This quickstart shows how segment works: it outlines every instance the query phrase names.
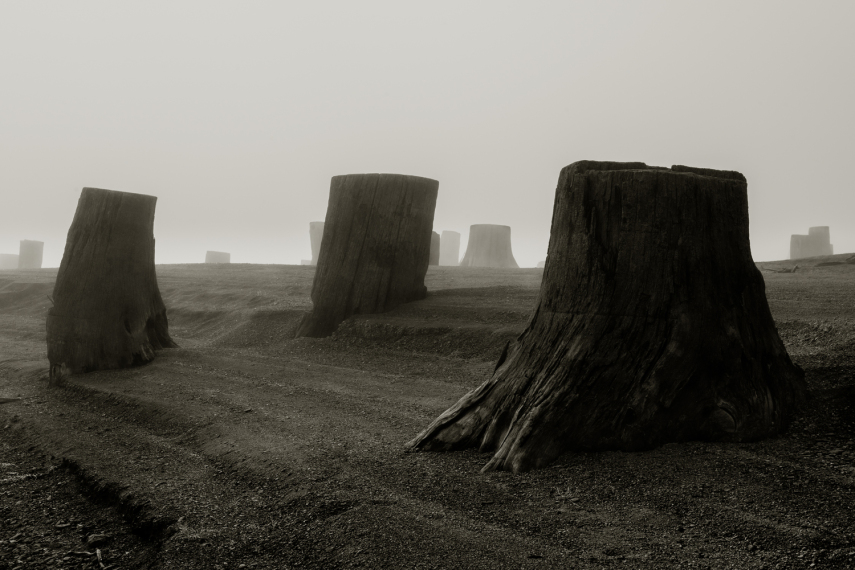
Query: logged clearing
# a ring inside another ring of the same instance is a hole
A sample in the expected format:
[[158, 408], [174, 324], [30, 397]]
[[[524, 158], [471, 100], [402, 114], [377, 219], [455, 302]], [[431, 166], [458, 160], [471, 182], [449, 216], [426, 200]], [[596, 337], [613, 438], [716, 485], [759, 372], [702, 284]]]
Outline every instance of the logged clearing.
[[[522, 332], [536, 303], [543, 270], [430, 267], [427, 276], [428, 297], [381, 315], [352, 317], [329, 339], [292, 338], [302, 315], [309, 310], [314, 266], [202, 265], [157, 266], [158, 279], [176, 348], [160, 351], [152, 363], [136, 368], [71, 376], [58, 387], [49, 388], [44, 325], [57, 270], [0, 271], [0, 398], [21, 398], [0, 406], [0, 568], [252, 568], [786, 568], [855, 567], [855, 265], [840, 263], [847, 255], [824, 258], [760, 264], [775, 322], [794, 362], [804, 368], [811, 395], [795, 425], [780, 438], [745, 444], [688, 442], [639, 453], [608, 452], [564, 455], [548, 468], [518, 475], [505, 472], [479, 473], [489, 456], [473, 452], [405, 453], [403, 445], [464, 394], [488, 378], [506, 342]], [[778, 273], [798, 263], [796, 273]]]

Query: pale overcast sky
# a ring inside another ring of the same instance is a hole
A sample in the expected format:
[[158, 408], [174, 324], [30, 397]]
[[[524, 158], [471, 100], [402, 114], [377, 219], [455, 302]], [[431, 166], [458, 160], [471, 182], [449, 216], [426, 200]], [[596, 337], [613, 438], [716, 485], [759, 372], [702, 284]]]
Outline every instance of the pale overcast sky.
[[715, 1], [405, 2], [168, 1], [122, 2], [6, 0], [0, 8], [0, 253], [16, 253], [21, 238], [45, 241], [45, 266], [58, 266], [81, 188], [89, 186], [157, 195], [157, 263], [202, 262], [207, 250], [229, 251], [233, 262], [296, 263], [310, 256], [308, 222], [324, 219], [331, 176], [350, 173], [389, 172], [431, 177], [440, 181], [434, 229], [462, 232], [461, 257], [471, 223], [510, 224], [514, 254], [522, 267], [545, 259], [555, 186], [560, 168], [580, 159], [642, 161], [655, 165], [679, 164], [742, 171], [748, 178], [752, 251], [756, 261], [788, 258], [790, 234], [828, 224], [836, 252], [855, 252], [855, 189], [846, 169], [855, 153], [855, 2]]

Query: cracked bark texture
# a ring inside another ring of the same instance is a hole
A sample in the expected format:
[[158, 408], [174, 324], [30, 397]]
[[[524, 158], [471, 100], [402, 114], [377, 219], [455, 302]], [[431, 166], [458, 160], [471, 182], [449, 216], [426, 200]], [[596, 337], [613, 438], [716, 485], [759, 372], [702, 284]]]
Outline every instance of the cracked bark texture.
[[561, 170], [555, 199], [550, 240], [538, 305], [526, 330], [504, 350], [490, 379], [465, 396], [408, 444], [411, 449], [440, 451], [476, 447], [493, 455], [483, 470], [503, 469], [516, 472], [543, 467], [566, 451], [645, 450], [664, 443], [691, 440], [751, 441], [774, 435], [786, 428], [805, 393], [804, 372], [792, 363], [777, 332], [766, 300], [764, 281], [751, 256], [748, 229], [747, 183], [741, 173], [675, 166], [670, 169], [641, 164], [582, 161]]
[[297, 336], [320, 337], [331, 335], [341, 322], [352, 315], [385, 312], [401, 304], [425, 298], [427, 292], [424, 281], [430, 257], [432, 228], [439, 183], [433, 179], [397, 174], [355, 174], [332, 177], [329, 200], [312, 292], [313, 310], [305, 316], [298, 329]]
[[65, 374], [128, 367], [152, 361], [155, 350], [176, 346], [169, 336], [166, 310], [157, 283], [154, 261], [155, 245], [153, 231], [156, 197], [94, 188], [83, 188], [69, 232], [53, 295], [54, 306], [49, 310], [46, 323], [48, 356], [50, 363], [50, 378], [54, 381]]

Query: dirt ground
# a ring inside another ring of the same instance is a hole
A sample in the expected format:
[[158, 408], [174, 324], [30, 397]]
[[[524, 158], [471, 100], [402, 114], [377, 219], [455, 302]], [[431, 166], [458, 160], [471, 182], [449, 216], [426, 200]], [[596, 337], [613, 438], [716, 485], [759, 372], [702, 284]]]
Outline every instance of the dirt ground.
[[153, 363], [139, 368], [74, 376], [58, 387], [48, 388], [44, 322], [56, 270], [0, 272], [0, 396], [21, 399], [0, 405], [0, 570], [32, 568], [718, 568], [854, 568], [855, 559], [855, 264], [815, 265], [845, 259], [845, 255], [802, 262], [795, 273], [778, 273], [792, 262], [761, 264], [773, 315], [791, 356], [805, 371], [811, 395], [794, 427], [778, 438], [750, 444], [678, 443], [641, 453], [566, 454], [547, 469], [516, 475], [505, 472], [479, 473], [488, 458], [475, 452], [405, 453], [402, 446], [445, 409], [488, 377], [505, 342], [522, 331], [536, 302], [542, 269], [494, 270], [432, 267], [427, 274], [428, 298], [385, 314], [353, 318], [329, 339], [292, 339], [300, 315], [310, 308], [311, 266], [175, 265], [156, 268], [173, 335], [181, 348], [161, 351]]

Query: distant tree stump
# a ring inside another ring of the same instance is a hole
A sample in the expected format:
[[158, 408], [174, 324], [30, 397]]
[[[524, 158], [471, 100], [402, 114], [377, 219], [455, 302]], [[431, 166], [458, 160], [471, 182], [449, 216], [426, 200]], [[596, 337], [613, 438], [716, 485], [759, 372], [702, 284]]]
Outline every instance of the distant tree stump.
[[154, 350], [176, 346], [169, 336], [166, 310], [158, 288], [154, 262], [155, 245], [153, 230], [156, 197], [101, 189], [83, 188], [69, 232], [53, 295], [54, 306], [48, 312], [46, 327], [50, 377], [52, 381], [66, 374], [127, 367], [148, 362], [154, 358]]
[[502, 225], [478, 224], [470, 227], [469, 240], [464, 258], [459, 262], [461, 267], [519, 268], [513, 256], [511, 245], [511, 227]]
[[442, 231], [440, 243], [440, 252], [439, 265], [444, 266], [458, 266], [460, 258], [459, 256], [460, 248], [460, 234], [456, 231]]
[[440, 236], [437, 232], [433, 231], [431, 233], [431, 240], [429, 261], [429, 265], [439, 265], [440, 249]]
[[357, 174], [333, 177], [321, 248], [312, 290], [313, 311], [302, 320], [296, 336], [322, 337], [331, 334], [343, 320], [354, 314], [378, 313], [387, 311], [403, 303], [421, 299], [427, 295], [424, 280], [429, 261], [432, 227], [439, 182], [426, 178], [394, 174]]
[[230, 253], [226, 252], [211, 251], [207, 251], [205, 261], [206, 264], [230, 264]]
[[475, 447], [494, 454], [483, 470], [501, 469], [521, 471], [546, 465], [563, 452], [573, 450], [644, 450], [664, 443], [695, 439], [749, 441], [777, 434], [786, 427], [805, 392], [803, 371], [792, 363], [778, 335], [765, 296], [765, 283], [750, 254], [746, 179], [739, 173], [685, 167], [657, 168], [638, 163], [607, 163], [584, 161], [563, 168], [558, 183], [547, 259], [537, 308], [526, 330], [502, 354], [491, 379], [462, 398], [407, 445], [416, 450], [447, 450]]
[[312, 256], [311, 265], [316, 265], [318, 260], [322, 243], [325, 222], [310, 222], [310, 237]]
[[43, 262], [43, 253], [44, 243], [40, 241], [28, 240], [21, 240], [19, 249], [18, 264], [18, 269], [41, 269]]
[[811, 257], [833, 255], [833, 246], [830, 242], [830, 231], [828, 226], [810, 227], [807, 235], [792, 235], [790, 247], [790, 259], [793, 260]]
[[19, 254], [0, 254], [0, 270], [6, 269], [4, 270], [18, 269], [19, 265]]

